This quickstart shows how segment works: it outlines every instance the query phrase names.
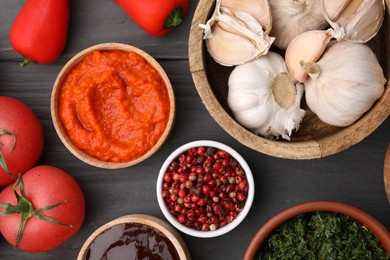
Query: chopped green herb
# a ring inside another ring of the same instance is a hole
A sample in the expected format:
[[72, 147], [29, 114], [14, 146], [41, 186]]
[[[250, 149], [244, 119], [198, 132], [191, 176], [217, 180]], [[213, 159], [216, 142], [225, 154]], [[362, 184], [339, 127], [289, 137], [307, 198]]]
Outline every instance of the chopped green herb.
[[379, 241], [370, 230], [353, 219], [347, 216], [341, 214], [329, 212], [315, 212], [315, 213], [301, 215], [287, 221], [275, 229], [259, 249], [257, 253], [257, 259], [262, 260], [278, 259], [283, 260], [294, 259], [317, 260], [334, 260], [373, 259], [377, 260], [384, 259], [388, 259], [388, 255]]

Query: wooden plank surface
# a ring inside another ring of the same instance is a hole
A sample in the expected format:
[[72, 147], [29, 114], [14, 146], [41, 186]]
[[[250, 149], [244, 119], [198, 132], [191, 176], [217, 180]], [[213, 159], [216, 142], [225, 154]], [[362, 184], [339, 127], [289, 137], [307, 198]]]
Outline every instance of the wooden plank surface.
[[[271, 157], [252, 150], [241, 144], [224, 131], [212, 118], [202, 103], [193, 83], [188, 63], [188, 40], [191, 21], [198, 1], [190, 1], [190, 9], [181, 26], [163, 38], [153, 38], [140, 30], [113, 1], [97, 0], [71, 0], [71, 21], [66, 49], [59, 59], [51, 65], [30, 65], [23, 69], [19, 67], [21, 56], [13, 51], [9, 42], [9, 32], [14, 18], [26, 0], [2, 0], [0, 4], [0, 95], [16, 97], [30, 106], [37, 115], [45, 130], [45, 144], [44, 151], [39, 163], [57, 166], [69, 172], [79, 183], [86, 197], [87, 211], [85, 221], [80, 231], [72, 238], [55, 250], [44, 253], [27, 253], [11, 247], [0, 235], [0, 259], [75, 259], [84, 242], [98, 227], [120, 216], [131, 214], [149, 214], [165, 220], [156, 200], [155, 185], [159, 169], [167, 156], [177, 147], [187, 142], [200, 139], [209, 139], [222, 142], [232, 147], [242, 154], [252, 169], [256, 184], [256, 191], [254, 203], [248, 216], [235, 230], [221, 237], [207, 239], [195, 238], [182, 234], [194, 259], [241, 259], [251, 239], [259, 228], [271, 217], [283, 209], [301, 202], [317, 200], [334, 200], [351, 204], [364, 210], [379, 220], [390, 230], [390, 206], [387, 200], [384, 187], [383, 174], [385, 153], [390, 140], [390, 120], [388, 119], [366, 139], [345, 151], [325, 158], [310, 160], [290, 160]], [[62, 66], [76, 53], [92, 45], [106, 42], [119, 42], [131, 44], [146, 51], [156, 59], [166, 71], [173, 85], [177, 102], [177, 112], [175, 124], [168, 140], [156, 154], [140, 164], [122, 170], [105, 170], [89, 166], [75, 158], [63, 145], [55, 132], [50, 115], [50, 96], [53, 83]]]

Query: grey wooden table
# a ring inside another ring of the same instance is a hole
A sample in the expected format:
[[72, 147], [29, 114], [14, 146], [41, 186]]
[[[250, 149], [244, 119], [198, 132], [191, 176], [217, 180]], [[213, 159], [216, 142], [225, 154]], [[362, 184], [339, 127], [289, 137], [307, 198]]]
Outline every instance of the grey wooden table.
[[[190, 8], [181, 26], [163, 38], [153, 38], [142, 31], [113, 1], [97, 0], [71, 0], [71, 19], [66, 49], [58, 60], [50, 65], [30, 65], [23, 69], [19, 67], [21, 56], [12, 50], [9, 40], [9, 33], [13, 20], [26, 0], [1, 0], [0, 5], [0, 95], [16, 97], [31, 107], [44, 127], [45, 143], [43, 154], [38, 164], [47, 164], [59, 167], [67, 171], [78, 181], [85, 195], [87, 209], [85, 221], [80, 231], [72, 238], [58, 248], [47, 253], [27, 253], [13, 248], [0, 235], [0, 259], [75, 259], [81, 246], [90, 234], [101, 225], [113, 219], [126, 214], [139, 213], [149, 214], [165, 219], [157, 203], [155, 188], [158, 171], [166, 157], [177, 147], [187, 142], [200, 139], [209, 139], [222, 142], [234, 148], [246, 158], [253, 171], [256, 185], [256, 192], [253, 207], [244, 222], [231, 232], [221, 237], [205, 239], [182, 235], [190, 249], [193, 259], [241, 259], [251, 239], [259, 228], [271, 217], [285, 208], [303, 202], [317, 200], [333, 200], [348, 203], [366, 211], [390, 229], [390, 206], [386, 198], [383, 181], [383, 165], [386, 148], [390, 141], [390, 119], [386, 120], [379, 128], [363, 141], [346, 150], [335, 155], [320, 159], [299, 161], [271, 157], [249, 149], [228, 135], [211, 117], [198, 96], [189, 71], [188, 58], [188, 38], [191, 21], [198, 1], [190, 0]], [[177, 115], [174, 128], [167, 142], [154, 156], [135, 166], [120, 170], [104, 170], [87, 165], [73, 156], [60, 141], [53, 127], [50, 112], [50, 96], [53, 83], [62, 66], [76, 53], [92, 45], [106, 42], [118, 42], [130, 44], [142, 49], [158, 60], [167, 73], [172, 83], [177, 101]]]

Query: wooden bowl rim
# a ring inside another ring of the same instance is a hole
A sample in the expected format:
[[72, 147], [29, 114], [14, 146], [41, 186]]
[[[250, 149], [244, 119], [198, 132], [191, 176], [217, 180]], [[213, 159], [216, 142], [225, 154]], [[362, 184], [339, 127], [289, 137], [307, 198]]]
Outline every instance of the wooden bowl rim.
[[384, 186], [388, 201], [390, 204], [390, 143], [389, 143], [385, 154], [384, 167]]
[[299, 215], [319, 211], [323, 211], [340, 213], [349, 216], [365, 226], [379, 239], [387, 253], [390, 255], [390, 233], [385, 226], [373, 217], [364, 211], [360, 209], [345, 203], [333, 201], [313, 201], [299, 204], [286, 209], [275, 215], [261, 227], [252, 239], [244, 255], [244, 260], [254, 259], [255, 256], [258, 249], [272, 231], [281, 224], [290, 219]]
[[[189, 60], [190, 70], [196, 88], [206, 108], [217, 123], [230, 135], [243, 144], [252, 149], [268, 155], [288, 159], [314, 159], [329, 156], [345, 150], [361, 141], [370, 134], [382, 124], [390, 114], [390, 75], [385, 88], [385, 90], [382, 96], [361, 118], [351, 125], [340, 129], [338, 132], [327, 136], [306, 141], [294, 141], [288, 142], [268, 139], [254, 134], [242, 126], [227, 113], [219, 102], [213, 91], [207, 78], [206, 67], [205, 60], [203, 56], [205, 52], [205, 46], [203, 38], [203, 31], [199, 26], [207, 21], [209, 14], [203, 10], [210, 10], [214, 6], [215, 0], [211, 1], [207, 0], [200, 0], [197, 7], [192, 21], [189, 38]], [[390, 16], [390, 11], [387, 7], [385, 15]], [[194, 57], [202, 57], [201, 62]], [[386, 5], [389, 6], [389, 1], [386, 0]], [[350, 136], [353, 131], [356, 135]]]
[[[141, 162], [152, 156], [156, 152], [160, 149], [167, 139], [172, 130], [175, 118], [175, 98], [173, 88], [169, 79], [166, 73], [159, 63], [154, 58], [144, 51], [136, 47], [127, 44], [117, 43], [102, 43], [87, 48], [83, 50], [70, 59], [61, 70], [54, 83], [51, 96], [51, 114], [53, 123], [56, 131], [61, 141], [72, 154], [82, 161], [93, 166], [106, 169], [119, 169], [129, 167]], [[58, 112], [58, 97], [61, 86], [69, 71], [88, 54], [97, 50], [104, 51], [117, 50], [121, 50], [130, 52], [134, 52], [145, 58], [146, 61], [158, 71], [166, 86], [170, 102], [170, 113], [166, 128], [156, 144], [146, 153], [140, 157], [130, 161], [117, 163], [113, 162], [107, 162], [99, 160], [85, 153], [76, 147], [70, 140], [66, 132], [59, 119]]]
[[174, 246], [178, 254], [180, 259], [185, 260], [191, 260], [190, 252], [185, 242], [181, 236], [174, 228], [164, 221], [156, 217], [150, 215], [144, 214], [130, 214], [123, 216], [119, 217], [101, 226], [91, 234], [85, 242], [80, 250], [78, 255], [77, 260], [84, 260], [89, 247], [97, 237], [108, 229], [114, 226], [119, 224], [130, 223], [136, 223], [143, 224], [149, 226], [154, 229], [159, 231], [165, 235], [171, 242]]

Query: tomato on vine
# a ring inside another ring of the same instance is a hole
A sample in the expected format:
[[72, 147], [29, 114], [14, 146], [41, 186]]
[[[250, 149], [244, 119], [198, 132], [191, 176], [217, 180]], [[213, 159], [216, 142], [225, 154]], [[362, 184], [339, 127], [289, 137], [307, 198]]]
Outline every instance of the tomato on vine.
[[6, 240], [15, 247], [30, 252], [43, 252], [51, 250], [59, 246], [78, 232], [83, 222], [85, 214], [85, 200], [81, 189], [77, 182], [69, 174], [62, 170], [52, 166], [42, 165], [33, 168], [23, 175], [19, 175], [19, 177], [15, 183], [6, 187], [0, 194], [0, 231]]
[[0, 182], [0, 186], [4, 186], [16, 181], [18, 174], [23, 174], [34, 166], [39, 159], [42, 153], [44, 144], [44, 136], [43, 129], [37, 117], [30, 107], [19, 100], [11, 97], [4, 96], [0, 96]]

